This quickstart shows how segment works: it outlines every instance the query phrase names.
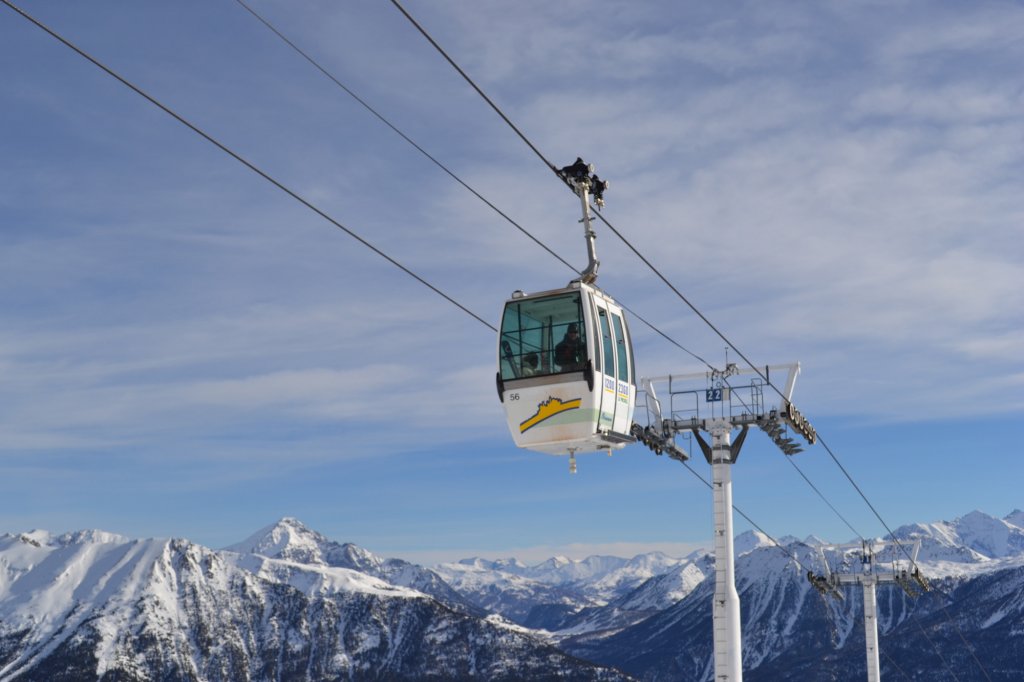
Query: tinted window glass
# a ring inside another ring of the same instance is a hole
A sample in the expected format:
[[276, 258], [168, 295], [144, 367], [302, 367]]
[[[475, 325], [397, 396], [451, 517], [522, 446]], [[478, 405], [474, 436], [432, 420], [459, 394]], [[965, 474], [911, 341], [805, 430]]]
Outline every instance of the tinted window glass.
[[607, 311], [600, 308], [599, 313], [604, 360], [604, 374], [608, 376], [615, 376], [614, 365], [614, 354], [613, 343], [609, 326]]
[[616, 349], [618, 361], [618, 372], [617, 377], [619, 381], [630, 382], [630, 377], [628, 359], [628, 350], [625, 338], [622, 321], [619, 315], [613, 313], [612, 317], [616, 336]]
[[583, 319], [580, 293], [574, 292], [562, 295], [508, 302], [502, 320], [499, 346], [499, 364], [502, 378], [506, 380], [525, 377], [546, 375], [583, 369], [587, 359], [586, 342], [586, 329]]

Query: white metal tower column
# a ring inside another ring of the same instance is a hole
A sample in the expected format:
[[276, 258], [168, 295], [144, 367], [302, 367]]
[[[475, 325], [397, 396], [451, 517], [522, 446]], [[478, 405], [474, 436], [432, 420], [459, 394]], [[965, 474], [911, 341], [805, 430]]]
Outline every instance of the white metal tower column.
[[868, 682], [880, 682], [880, 665], [878, 637], [876, 597], [876, 581], [874, 576], [864, 576], [863, 583], [864, 614], [867, 664], [867, 676]]
[[[897, 584], [913, 598], [919, 594], [918, 590], [929, 590], [928, 581], [921, 575], [916, 563], [921, 541], [916, 541], [908, 557], [911, 570], [899, 567], [897, 558], [892, 559], [892, 570], [879, 571], [875, 558], [876, 551], [889, 549], [895, 552], [899, 542], [865, 541], [859, 544], [818, 547], [825, 570], [825, 576], [807, 575], [813, 586], [824, 594], [832, 594], [842, 600], [842, 595], [837, 588], [844, 585], [860, 585], [863, 589], [863, 600], [867, 678], [868, 682], [880, 682], [880, 655], [878, 631], [876, 588], [879, 584]], [[844, 554], [851, 549], [860, 551], [859, 571], [851, 573], [835, 573], [830, 570], [826, 552], [839, 550]]]
[[[735, 364], [727, 363], [724, 370], [641, 379], [649, 418], [648, 427], [634, 424], [631, 433], [658, 455], [664, 454], [685, 464], [690, 455], [676, 445], [674, 438], [679, 433], [690, 431], [712, 469], [715, 569], [715, 588], [713, 606], [714, 682], [742, 682], [742, 639], [739, 595], [736, 588], [731, 469], [752, 426], [764, 431], [786, 456], [803, 451], [788, 435], [790, 428], [812, 445], [816, 439], [814, 429], [789, 400], [800, 368], [798, 363], [768, 366], [763, 369], [739, 369]], [[778, 403], [766, 406], [765, 393], [769, 372], [787, 371], [787, 379]], [[655, 383], [667, 383], [669, 404], [665, 412], [656, 394]], [[744, 385], [727, 379], [744, 374], [757, 375]], [[733, 442], [730, 432], [736, 428], [742, 429]], [[711, 435], [711, 445], [701, 436], [701, 431]], [[703, 390], [693, 386], [698, 382], [703, 383]]]
[[714, 522], [715, 571], [716, 575], [713, 616], [715, 663], [715, 680], [723, 682], [742, 682], [742, 651], [739, 597], [735, 585], [734, 537], [733, 528], [731, 467], [734, 460], [730, 445], [731, 424], [726, 420], [717, 420], [711, 425]]

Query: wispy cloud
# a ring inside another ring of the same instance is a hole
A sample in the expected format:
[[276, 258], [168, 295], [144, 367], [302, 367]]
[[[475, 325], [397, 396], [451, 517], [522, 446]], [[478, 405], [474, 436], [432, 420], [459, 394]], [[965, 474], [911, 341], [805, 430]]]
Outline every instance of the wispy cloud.
[[[1022, 252], [1022, 17], [1013, 3], [947, 4], [861, 2], [830, 6], [608, 2], [586, 5], [536, 1], [515, 5], [428, 4], [416, 10], [428, 27], [556, 165], [584, 155], [611, 184], [605, 215], [755, 362], [804, 361], [798, 401], [806, 412], [876, 421], [987, 413], [1019, 413]], [[0, 188], [0, 453], [7, 472], [45, 487], [49, 470], [65, 498], [78, 500], [72, 473], [119, 498], [138, 488], [176, 508], [230, 490], [238, 509], [308, 502], [260, 485], [279, 476], [292, 489], [316, 484], [296, 472], [357, 482], [346, 493], [367, 505], [380, 501], [356, 488], [410, 491], [425, 482], [462, 499], [531, 500], [530, 519], [562, 498], [599, 510], [613, 488], [543, 488], [470, 477], [476, 466], [504, 467], [510, 446], [493, 386], [495, 341], [491, 332], [26, 24], [0, 24], [3, 68]], [[564, 285], [572, 274], [446, 177], [235, 6], [210, 4], [185, 15], [157, 5], [109, 6], [37, 6], [43, 17], [330, 214], [492, 322], [510, 291]], [[585, 261], [576, 200], [386, 3], [295, 8], [268, 0], [261, 9], [404, 130], [575, 265]], [[724, 344], [599, 224], [600, 285], [693, 350], [719, 364]], [[634, 321], [640, 371], [654, 375], [697, 368], [695, 362]], [[397, 469], [378, 479], [374, 456], [390, 463], [409, 451], [443, 453], [429, 474]], [[445, 546], [483, 547], [475, 533], [458, 542], [449, 530]], [[325, 516], [342, 502], [319, 489]], [[572, 543], [545, 539], [537, 556]], [[528, 550], [541, 542], [508, 539], [504, 544]]]

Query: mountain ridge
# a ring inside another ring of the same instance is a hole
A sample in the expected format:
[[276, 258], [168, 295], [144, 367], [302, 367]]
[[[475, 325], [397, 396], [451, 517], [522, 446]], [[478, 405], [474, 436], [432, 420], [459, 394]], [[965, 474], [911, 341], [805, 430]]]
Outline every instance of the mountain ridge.
[[276, 679], [306, 680], [512, 679], [535, 678], [551, 674], [575, 680], [623, 680], [624, 674], [567, 655], [521, 627], [492, 617], [480, 618], [447, 605], [429, 595], [350, 568], [242, 552], [209, 549], [182, 539], [129, 540], [112, 534], [88, 533], [57, 535], [37, 533], [0, 536], [0, 679], [21, 681], [58, 679], [201, 680]]
[[[645, 679], [708, 680], [712, 666], [710, 599], [713, 591], [713, 556], [703, 551], [679, 560], [654, 551], [629, 558], [598, 555], [579, 560], [556, 556], [530, 567], [513, 556], [491, 561], [477, 557], [429, 569], [400, 559], [383, 558], [351, 543], [337, 543], [288, 516], [225, 548], [216, 551], [180, 538], [133, 539], [96, 529], [57, 534], [42, 530], [0, 536], [0, 679], [23, 682], [46, 679], [215, 680], [254, 679], [537, 679], [604, 680]], [[1018, 509], [1001, 519], [974, 510], [951, 521], [905, 524], [893, 532], [902, 544], [921, 541], [920, 565], [937, 589], [914, 598], [893, 586], [878, 586], [878, 620], [882, 646], [924, 677], [942, 675], [942, 659], [927, 649], [930, 638], [957, 650], [949, 655], [963, 679], [972, 679], [974, 660], [993, 661], [990, 680], [1017, 680], [1024, 674], [1024, 597], [1024, 528], [1013, 523], [1024, 515]], [[853, 549], [830, 550], [824, 540], [783, 536], [781, 551], [767, 536], [751, 531], [737, 536], [737, 581], [743, 616], [745, 671], [750, 680], [858, 678], [864, 672], [861, 593], [851, 586], [840, 601], [816, 593], [800, 567], [846, 571], [860, 564]], [[949, 633], [960, 629], [979, 649], [968, 654]]]

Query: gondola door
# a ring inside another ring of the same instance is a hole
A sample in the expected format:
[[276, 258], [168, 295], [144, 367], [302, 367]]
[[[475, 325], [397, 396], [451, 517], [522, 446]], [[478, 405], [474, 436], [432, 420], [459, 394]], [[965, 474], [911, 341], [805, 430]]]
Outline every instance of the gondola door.
[[615, 346], [616, 363], [615, 386], [615, 401], [616, 405], [613, 429], [616, 433], [625, 434], [630, 433], [632, 417], [635, 405], [635, 382], [631, 341], [628, 335], [624, 319], [620, 311], [610, 310]]
[[599, 367], [595, 367], [595, 383], [599, 388], [599, 416], [598, 431], [614, 431], [616, 407], [616, 355], [609, 310], [603, 301], [595, 296], [594, 301], [600, 336]]
[[599, 367], [595, 367], [596, 383], [600, 386], [599, 431], [629, 434], [635, 398], [631, 345], [621, 311], [595, 296], [594, 307], [600, 335], [598, 361]]

